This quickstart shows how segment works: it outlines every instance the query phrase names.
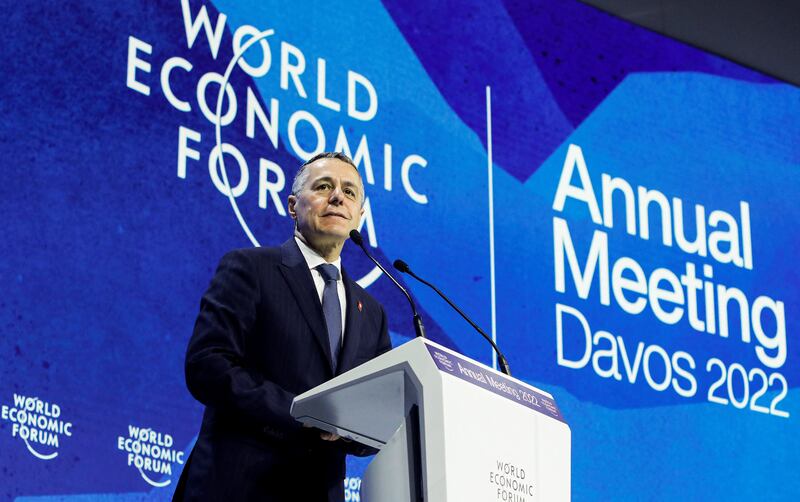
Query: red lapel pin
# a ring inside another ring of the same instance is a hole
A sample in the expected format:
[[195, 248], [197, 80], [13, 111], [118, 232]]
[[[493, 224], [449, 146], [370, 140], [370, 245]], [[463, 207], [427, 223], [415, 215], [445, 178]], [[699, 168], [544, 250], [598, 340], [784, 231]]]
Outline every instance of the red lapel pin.
[[361, 301], [358, 301], [357, 303], [357, 307], [359, 312], [362, 312], [363, 306]]

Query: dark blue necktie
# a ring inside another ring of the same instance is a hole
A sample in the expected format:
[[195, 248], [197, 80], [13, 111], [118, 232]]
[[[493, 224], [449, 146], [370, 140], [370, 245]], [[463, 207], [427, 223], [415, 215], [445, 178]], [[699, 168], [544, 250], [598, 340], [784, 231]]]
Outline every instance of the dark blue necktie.
[[333, 264], [322, 264], [316, 267], [325, 281], [322, 299], [322, 305], [327, 327], [334, 371], [336, 370], [341, 340], [342, 324], [341, 307], [338, 293], [337, 282], [339, 279], [339, 270]]

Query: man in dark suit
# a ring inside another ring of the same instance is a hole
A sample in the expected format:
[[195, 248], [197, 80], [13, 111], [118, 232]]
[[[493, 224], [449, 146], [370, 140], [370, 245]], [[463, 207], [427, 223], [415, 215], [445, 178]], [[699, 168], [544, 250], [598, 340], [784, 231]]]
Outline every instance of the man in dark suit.
[[342, 501], [345, 453], [368, 454], [370, 450], [317, 429], [305, 428], [288, 414], [293, 397], [390, 349], [387, 320], [381, 305], [350, 279], [340, 265], [340, 253], [350, 231], [356, 228], [363, 213], [364, 189], [361, 177], [350, 159], [339, 153], [324, 153], [309, 160], [297, 172], [288, 201], [288, 210], [295, 223], [295, 235], [280, 247], [235, 250], [224, 256], [203, 298], [193, 334], [187, 350], [185, 369], [188, 389], [206, 407], [199, 437], [181, 476], [175, 495], [176, 500]]

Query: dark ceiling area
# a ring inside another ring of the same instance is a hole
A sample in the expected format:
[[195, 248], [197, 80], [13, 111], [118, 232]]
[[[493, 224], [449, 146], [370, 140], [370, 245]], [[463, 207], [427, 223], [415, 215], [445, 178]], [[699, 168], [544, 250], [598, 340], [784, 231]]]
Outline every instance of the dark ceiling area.
[[794, 0], [580, 0], [585, 3], [644, 27], [703, 49], [793, 84], [800, 86], [800, 1]]

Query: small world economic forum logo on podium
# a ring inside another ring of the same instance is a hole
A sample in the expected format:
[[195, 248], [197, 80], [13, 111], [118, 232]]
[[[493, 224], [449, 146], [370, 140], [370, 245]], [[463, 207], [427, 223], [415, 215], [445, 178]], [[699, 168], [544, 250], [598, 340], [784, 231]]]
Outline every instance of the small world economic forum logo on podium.
[[454, 370], [453, 362], [450, 359], [445, 353], [437, 350], [435, 351], [433, 356], [439, 363], [440, 368], [443, 368], [452, 373]]

